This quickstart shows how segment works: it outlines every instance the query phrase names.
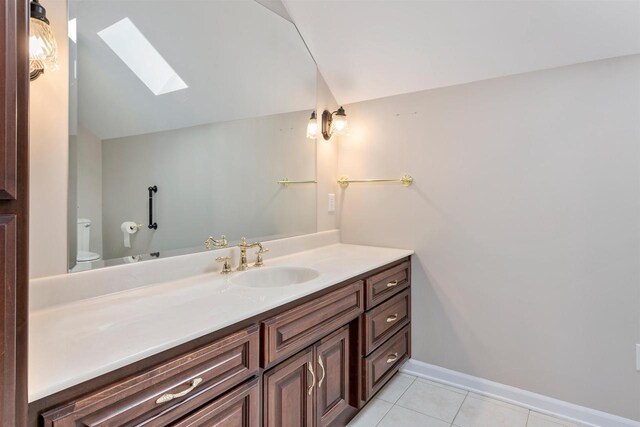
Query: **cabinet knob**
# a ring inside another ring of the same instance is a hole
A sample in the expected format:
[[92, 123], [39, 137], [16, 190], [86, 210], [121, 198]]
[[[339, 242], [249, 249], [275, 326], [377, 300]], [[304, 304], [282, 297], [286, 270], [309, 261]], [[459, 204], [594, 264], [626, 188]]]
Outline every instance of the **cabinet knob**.
[[388, 354], [387, 363], [391, 363], [396, 361], [398, 357], [398, 353], [397, 352], [389, 355]]
[[387, 323], [391, 323], [397, 320], [398, 319], [398, 315], [399, 314], [395, 313], [394, 314], [387, 317], [386, 321]]
[[398, 280], [396, 280], [389, 282], [386, 286], [387, 288], [394, 287], [398, 285]]

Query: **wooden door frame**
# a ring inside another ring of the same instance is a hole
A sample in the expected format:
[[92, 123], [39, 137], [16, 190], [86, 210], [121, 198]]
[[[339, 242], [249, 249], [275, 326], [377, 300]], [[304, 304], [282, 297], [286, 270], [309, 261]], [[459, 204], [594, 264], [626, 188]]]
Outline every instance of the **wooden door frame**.
[[0, 425], [22, 427], [26, 425], [28, 400], [27, 380], [28, 320], [28, 201], [29, 171], [28, 122], [29, 105], [28, 34], [29, 6], [28, 0], [4, 0], [0, 5], [0, 115], [0, 314]]

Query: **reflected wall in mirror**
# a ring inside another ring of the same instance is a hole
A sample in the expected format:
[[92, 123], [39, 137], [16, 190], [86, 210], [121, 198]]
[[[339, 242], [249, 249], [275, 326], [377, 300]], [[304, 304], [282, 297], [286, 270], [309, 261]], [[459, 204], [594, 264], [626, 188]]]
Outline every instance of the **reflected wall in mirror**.
[[263, 239], [315, 232], [316, 228], [316, 190], [314, 184], [282, 186], [276, 182], [282, 179], [315, 181], [316, 143], [306, 138], [306, 126], [316, 101], [316, 66], [293, 23], [253, 0], [169, 0], [152, 2], [141, 0], [70, 0], [70, 201], [69, 266], [72, 271], [204, 250], [203, 241], [210, 235], [226, 234], [231, 243], [243, 236]]

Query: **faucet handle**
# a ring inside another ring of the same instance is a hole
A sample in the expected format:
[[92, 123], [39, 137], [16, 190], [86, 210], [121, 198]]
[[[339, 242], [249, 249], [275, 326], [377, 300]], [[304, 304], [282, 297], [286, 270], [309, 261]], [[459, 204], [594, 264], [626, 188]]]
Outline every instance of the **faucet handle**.
[[206, 239], [204, 243], [205, 247], [207, 250], [211, 250], [213, 247], [224, 248], [228, 246], [228, 242], [226, 239], [225, 235], [221, 235], [221, 239], [217, 240], [214, 236], [210, 236]]
[[260, 244], [258, 251], [256, 251], [256, 261], [254, 264], [255, 267], [259, 267], [263, 265], [264, 264], [262, 254], [266, 253], [270, 251], [268, 248], [263, 248]]
[[231, 258], [228, 256], [221, 256], [216, 258], [217, 263], [218, 262], [224, 262], [223, 267], [221, 273], [222, 274], [227, 274], [231, 272], [232, 271], [231, 264], [230, 265]]

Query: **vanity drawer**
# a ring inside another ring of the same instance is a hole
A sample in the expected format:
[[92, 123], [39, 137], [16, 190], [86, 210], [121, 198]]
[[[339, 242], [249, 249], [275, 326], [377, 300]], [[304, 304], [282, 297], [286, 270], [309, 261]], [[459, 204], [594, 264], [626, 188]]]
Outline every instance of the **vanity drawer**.
[[366, 309], [369, 310], [388, 298], [405, 289], [410, 286], [410, 262], [406, 261], [391, 267], [373, 276], [366, 279], [365, 283], [366, 305]]
[[387, 339], [409, 323], [410, 319], [410, 291], [407, 289], [371, 310], [365, 313], [363, 326], [364, 328], [364, 341], [363, 339], [364, 355], [368, 354], [383, 343]]
[[241, 385], [207, 405], [170, 426], [174, 427], [259, 427], [260, 419], [260, 394], [259, 379], [256, 378]]
[[236, 385], [258, 373], [259, 333], [258, 325], [254, 325], [246, 329], [148, 370], [50, 411], [43, 414], [45, 426], [59, 427], [74, 426], [128, 426], [139, 425], [154, 426], [167, 425], [200, 407]]
[[363, 362], [363, 373], [362, 392], [364, 400], [367, 401], [395, 374], [401, 365], [410, 356], [410, 325], [408, 325], [400, 331], [368, 356]]
[[291, 355], [306, 347], [357, 317], [364, 312], [363, 281], [358, 281], [344, 287], [268, 319], [263, 322], [263, 367], [268, 367], [275, 362]]

